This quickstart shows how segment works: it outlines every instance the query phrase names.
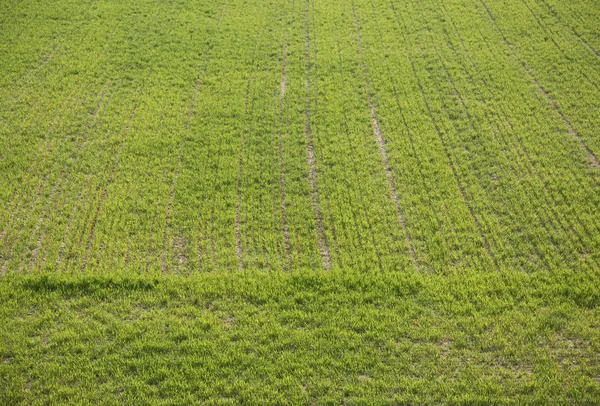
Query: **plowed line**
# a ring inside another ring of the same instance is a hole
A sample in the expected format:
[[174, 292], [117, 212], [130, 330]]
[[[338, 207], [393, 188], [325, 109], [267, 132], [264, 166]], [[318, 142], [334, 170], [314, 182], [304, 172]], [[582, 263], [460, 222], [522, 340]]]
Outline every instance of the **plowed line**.
[[240, 145], [240, 149], [238, 165], [237, 197], [234, 228], [235, 228], [236, 253], [238, 260], [238, 269], [244, 269], [243, 259], [243, 255], [241, 243], [241, 190], [243, 174], [243, 156], [245, 144], [245, 137], [247, 121], [247, 117], [249, 108], [249, 100], [252, 77], [255, 65], [254, 54], [255, 56], [258, 44], [259, 34], [256, 40], [255, 48], [252, 63], [252, 70], [249, 75], [247, 83], [245, 98], [245, 104], [241, 135]]
[[284, 239], [284, 245], [286, 253], [287, 265], [291, 266], [291, 249], [289, 237], [289, 233], [287, 223], [286, 203], [285, 192], [285, 176], [284, 165], [283, 142], [283, 114], [285, 97], [286, 81], [287, 59], [287, 33], [284, 41], [282, 71], [282, 76], [280, 85], [279, 104], [279, 116], [280, 120], [279, 139], [278, 153], [279, 161], [279, 175], [280, 197], [281, 204], [280, 205], [282, 220], [282, 231]]
[[307, 76], [305, 81], [306, 95], [304, 114], [304, 132], [307, 152], [308, 178], [310, 186], [312, 204], [316, 222], [316, 228], [322, 262], [324, 269], [329, 270], [331, 266], [331, 262], [329, 250], [326, 240], [325, 235], [319, 199], [316, 170], [310, 122], [310, 112], [309, 114], [310, 104], [311, 87], [310, 78], [311, 66], [310, 53], [310, 37], [308, 17], [308, 8], [305, 14], [305, 41], [306, 63], [306, 70]]
[[359, 52], [361, 60], [361, 65], [368, 97], [370, 111], [370, 115], [374, 133], [383, 165], [391, 195], [397, 214], [399, 222], [404, 232], [406, 241], [413, 264], [418, 272], [420, 270], [420, 266], [416, 256], [413, 244], [399, 203], [398, 196], [392, 172], [389, 166], [385, 142], [382, 135], [376, 113], [367, 73], [366, 65], [364, 59], [362, 43], [360, 35], [360, 31], [354, 5], [352, 1], [352, 8], [354, 24], [356, 29]]
[[[100, 91], [103, 95], [92, 117], [92, 121], [88, 126], [88, 130], [85, 134], [82, 143], [85, 143], [101, 109], [103, 104], [105, 95], [104, 88]], [[42, 194], [42, 185], [40, 185], [30, 209], [31, 213], [34, 211]], [[9, 262], [11, 260], [14, 250], [14, 242], [9, 251], [8, 256], [4, 264], [0, 274], [4, 275]], [[27, 216], [23, 216], [24, 218], [15, 238], [15, 242], [20, 238], [25, 228], [26, 220]], [[53, 189], [53, 193], [58, 185], [61, 183], [62, 175], [66, 169], [66, 165], [61, 171]], [[74, 149], [71, 153], [71, 157], [78, 150], [77, 141], [75, 141]], [[20, 207], [21, 200], [13, 212], [12, 217], [15, 217], [16, 210]], [[5, 233], [1, 236], [4, 237]], [[41, 179], [39, 183], [42, 183]]]
[[[161, 258], [161, 263], [162, 273], [166, 274], [168, 270], [166, 258], [167, 250], [167, 243], [168, 231], [170, 227], [171, 214], [172, 210], [174, 194], [177, 180], [180, 169], [182, 156], [186, 139], [196, 102], [201, 80], [203, 77], [207, 64], [208, 64], [210, 52], [206, 52], [206, 55], [198, 76], [196, 80], [188, 115], [180, 145], [176, 167], [173, 174], [173, 178], [169, 195], [165, 223], [163, 230], [163, 236]], [[228, 0], [225, 0], [215, 27], [215, 33], [217, 32]]]
[[[573, 27], [565, 24], [563, 23], [564, 25], [570, 29], [573, 33], [596, 57], [600, 58], [600, 52], [599, 52], [594, 48], [580, 35], [579, 35]], [[562, 20], [558, 15], [554, 9], [544, 0], [541, 0], [551, 13], [557, 20], [562, 22]]]
[[[108, 193], [108, 190], [114, 179], [114, 174], [119, 162], [121, 154], [132, 124], [136, 112], [139, 105], [139, 99], [134, 106], [130, 115], [129, 120], [120, 143], [119, 149], [116, 156], [107, 182], [104, 188], [96, 209], [92, 220], [90, 232], [87, 240], [85, 252], [80, 270], [83, 272], [87, 265], [90, 251], [96, 227], [99, 214]], [[139, 96], [140, 98], [143, 91], [143, 86]]]
[[497, 32], [499, 33], [503, 41], [510, 51], [513, 56], [528, 75], [530, 79], [544, 96], [553, 109], [561, 118], [564, 124], [567, 128], [570, 134], [578, 143], [580, 147], [586, 154], [593, 168], [600, 169], [600, 163], [596, 157], [583, 141], [572, 125], [567, 119], [555, 102], [523, 62], [516, 54], [513, 48], [507, 40], [487, 6], [482, 0], [480, 2], [484, 8]]
[[[7, 207], [3, 211], [2, 216], [3, 218], [7, 210], [10, 210], [10, 207], [16, 204], [13, 208], [7, 224], [0, 237], [0, 242], [4, 239], [8, 227], [11, 225], [17, 211], [22, 203], [24, 188], [21, 187], [14, 190], [13, 194]], [[49, 136], [61, 112], [63, 111], [66, 104], [75, 91], [72, 91], [63, 102], [61, 106], [57, 111], [51, 124], [45, 135], [44, 140], [38, 152], [38, 157], [43, 149], [44, 151], [42, 157], [46, 155], [47, 151], [47, 145]], [[23, 184], [29, 181], [32, 176], [32, 168], [35, 169], [41, 165], [42, 160], [40, 156], [31, 166], [30, 164], [24, 176], [25, 180], [21, 183]], [[20, 190], [21, 199], [17, 200], [17, 191]]]
[[[405, 49], [413, 74], [416, 80], [426, 108], [444, 151], [445, 155], [457, 184], [461, 197], [471, 216], [473, 222], [484, 245], [485, 249], [493, 264], [495, 269], [499, 272], [499, 267], [491, 249], [487, 239], [471, 205], [467, 198], [466, 193], [455, 167], [447, 145], [440, 129], [432, 113], [426, 94], [422, 86], [421, 80], [417, 73], [411, 54], [407, 46], [406, 45]], [[392, 9], [397, 21], [400, 25], [400, 18], [392, 2]], [[406, 27], [403, 22], [401, 27], [406, 33]]]

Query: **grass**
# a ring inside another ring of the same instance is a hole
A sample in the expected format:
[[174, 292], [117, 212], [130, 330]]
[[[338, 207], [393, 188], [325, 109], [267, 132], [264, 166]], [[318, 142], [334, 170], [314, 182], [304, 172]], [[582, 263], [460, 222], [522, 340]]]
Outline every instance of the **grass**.
[[593, 404], [600, 399], [599, 303], [600, 269], [600, 11], [593, 0], [209, 0], [12, 0], [0, 2], [0, 363], [0, 403], [7, 404], [228, 404], [474, 403]]
[[594, 403], [600, 395], [598, 354], [600, 350], [600, 289], [580, 274], [567, 271], [533, 276], [515, 273], [440, 277], [424, 277], [417, 274], [367, 274], [307, 271], [289, 274], [257, 272], [196, 275], [188, 279], [121, 276], [74, 276], [10, 277], [1, 281], [0, 385], [3, 404], [191, 404], [337, 404], [458, 403], [501, 404]]

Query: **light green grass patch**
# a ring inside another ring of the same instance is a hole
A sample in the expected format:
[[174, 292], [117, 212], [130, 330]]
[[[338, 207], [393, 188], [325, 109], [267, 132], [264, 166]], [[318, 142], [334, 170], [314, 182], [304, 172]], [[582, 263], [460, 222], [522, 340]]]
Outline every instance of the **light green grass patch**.
[[208, 404], [331, 404], [434, 403], [449, 401], [460, 403], [592, 403], [600, 397], [600, 331], [600, 290], [585, 275], [566, 272], [528, 276], [519, 273], [425, 277], [414, 274], [374, 274], [297, 272], [293, 274], [250, 272], [225, 274], [201, 274], [188, 278], [64, 276], [7, 277], [0, 282], [0, 388], [0, 402], [6, 404], [190, 404], [202, 401]]

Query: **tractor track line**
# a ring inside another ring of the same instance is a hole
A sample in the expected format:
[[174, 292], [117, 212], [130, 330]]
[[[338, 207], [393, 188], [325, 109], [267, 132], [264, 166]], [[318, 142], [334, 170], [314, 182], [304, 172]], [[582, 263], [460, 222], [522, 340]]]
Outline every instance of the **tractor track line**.
[[[496, 271], [499, 271], [499, 267], [496, 259], [492, 252], [488, 241], [484, 234], [480, 223], [468, 199], [463, 185], [459, 177], [453, 160], [438, 124], [431, 110], [428, 99], [422, 85], [421, 80], [416, 70], [413, 60], [407, 45], [405, 47], [405, 51], [414, 76], [417, 82], [425, 106], [432, 123], [435, 129], [445, 154], [447, 160], [457, 184], [461, 197], [471, 216], [472, 220], [481, 239], [485, 249], [493, 264]], [[398, 23], [400, 24], [400, 19], [396, 9], [391, 2], [391, 7]], [[406, 32], [406, 27], [404, 23], [399, 27]]]
[[240, 150], [238, 162], [238, 169], [236, 199], [235, 224], [234, 223], [235, 236], [236, 254], [238, 261], [238, 268], [243, 270], [244, 266], [241, 238], [241, 192], [243, 173], [243, 160], [248, 113], [249, 111], [249, 100], [253, 74], [255, 67], [255, 59], [260, 40], [262, 33], [262, 22], [261, 20], [260, 31], [256, 38], [254, 47], [252, 60], [251, 64], [252, 68], [248, 77], [245, 95], [245, 100], [244, 111], [241, 134], [240, 145]]
[[140, 103], [141, 96], [144, 91], [144, 86], [152, 72], [151, 69], [142, 85], [142, 87], [138, 95], [138, 99], [135, 104], [130, 115], [129, 119], [121, 140], [118, 151], [113, 164], [112, 168], [106, 184], [104, 188], [97, 206], [91, 223], [91, 227], [87, 241], [84, 255], [81, 266], [81, 271], [83, 272], [87, 265], [90, 251], [97, 223], [98, 217], [108, 193], [109, 188], [113, 182], [116, 169], [120, 160], [120, 157], [129, 133], [134, 118]]
[[[104, 87], [101, 91], [102, 97], [95, 110], [90, 123], [85, 134], [83, 143], [85, 143], [97, 118], [99, 112], [102, 108], [105, 96]], [[7, 258], [0, 273], [1, 275], [5, 274], [8, 264], [12, 258], [15, 243], [13, 243], [10, 248]], [[42, 185], [40, 185], [31, 206], [30, 211], [33, 212], [37, 206], [39, 200], [42, 194]], [[26, 217], [21, 224], [21, 225], [14, 240], [16, 241], [20, 238], [25, 228]], [[61, 176], [66, 168], [64, 166], [54, 186], [54, 190], [61, 181]], [[77, 139], [74, 143], [74, 149], [71, 153], [71, 156], [77, 148]], [[10, 219], [13, 219], [17, 209], [21, 206], [18, 204]], [[1, 236], [0, 241], [6, 236], [6, 228]]]
[[[194, 110], [201, 81], [204, 75], [207, 65], [209, 61], [210, 51], [205, 51], [206, 55], [195, 83], [194, 90], [181, 141], [176, 166], [173, 175], [167, 208], [163, 233], [161, 256], [161, 269], [164, 276], [168, 272], [167, 260], [167, 243], [168, 231], [170, 227], [171, 215], [176, 184], [180, 169], [185, 142], [188, 132], [190, 123], [192, 119]], [[222, 7], [217, 21], [215, 26], [214, 35], [218, 30], [227, 4], [227, 0], [225, 0]]]
[[411, 237], [406, 224], [404, 216], [399, 203], [398, 196], [391, 169], [389, 165], [385, 143], [380, 128], [374, 105], [373, 97], [368, 78], [366, 65], [364, 59], [362, 43], [360, 35], [360, 31], [354, 5], [354, 1], [352, 1], [352, 6], [353, 18], [357, 36], [357, 42], [366, 89], [369, 103], [370, 113], [374, 136], [375, 136], [390, 191], [391, 196], [396, 210], [399, 222], [404, 232], [411, 259], [416, 270], [420, 272], [420, 265], [417, 259]]
[[512, 55], [520, 65], [538, 89], [544, 96], [554, 111], [559, 115], [571, 136], [576, 140], [581, 148], [586, 154], [591, 166], [595, 169], [600, 169], [600, 163], [597, 158], [587, 146], [559, 107], [542, 85], [538, 81], [524, 63], [517, 55], [512, 47], [506, 38], [486, 4], [481, 0], [479, 0], [496, 30], [500, 35], [504, 43], [510, 51]]
[[280, 84], [278, 113], [279, 117], [279, 143], [278, 147], [279, 169], [280, 205], [282, 220], [282, 232], [284, 240], [284, 246], [286, 254], [287, 266], [291, 266], [291, 249], [288, 226], [286, 207], [285, 184], [284, 154], [283, 149], [283, 130], [284, 122], [283, 113], [285, 105], [285, 99], [287, 64], [287, 33], [286, 33], [283, 50], [282, 75]]
[[312, 93], [310, 77], [312, 68], [310, 55], [311, 51], [310, 44], [310, 36], [308, 15], [309, 13], [308, 6], [310, 0], [307, 0], [307, 8], [304, 15], [305, 29], [305, 49], [306, 71], [305, 87], [306, 93], [305, 97], [304, 118], [304, 133], [306, 144], [307, 155], [308, 177], [312, 204], [315, 217], [317, 235], [322, 263], [325, 270], [331, 269], [331, 260], [325, 234], [321, 211], [320, 207], [314, 151], [310, 119], [310, 98]]

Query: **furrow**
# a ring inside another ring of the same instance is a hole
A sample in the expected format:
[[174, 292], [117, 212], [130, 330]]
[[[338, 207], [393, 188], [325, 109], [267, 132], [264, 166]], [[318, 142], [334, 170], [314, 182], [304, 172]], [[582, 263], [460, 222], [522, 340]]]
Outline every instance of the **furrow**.
[[414, 248], [398, 198], [398, 196], [392, 172], [389, 166], [388, 158], [385, 143], [380, 128], [374, 105], [372, 92], [369, 84], [366, 65], [364, 59], [361, 37], [353, 0], [352, 5], [353, 19], [356, 31], [357, 39], [357, 43], [361, 60], [361, 66], [364, 78], [368, 99], [373, 132], [376, 140], [387, 180], [392, 200], [396, 210], [399, 222], [403, 230], [408, 248], [413, 264], [417, 271], [420, 271], [420, 266], [416, 256]]
[[[457, 172], [454, 162], [440, 128], [433, 114], [427, 97], [422, 85], [421, 80], [417, 72], [410, 52], [407, 46], [405, 47], [405, 51], [414, 76], [417, 82], [418, 87], [423, 99], [423, 101], [429, 116], [444, 150], [445, 155], [460, 193], [462, 199], [470, 214], [472, 220], [483, 243], [484, 247], [496, 270], [499, 271], [499, 267], [496, 259], [491, 249], [488, 241], [484, 234], [480, 223], [468, 199], [463, 185]], [[398, 14], [392, 3], [392, 10], [397, 20], [400, 21]], [[400, 26], [405, 29], [404, 23]]]
[[[187, 136], [195, 107], [200, 84], [205, 72], [208, 63], [210, 59], [210, 52], [207, 51], [203, 62], [196, 80], [189, 111], [187, 117], [184, 130], [180, 144], [178, 156], [173, 175], [166, 212], [165, 223], [163, 229], [163, 233], [161, 255], [161, 265], [162, 273], [166, 274], [168, 270], [167, 261], [167, 244], [168, 234], [172, 213], [173, 202], [177, 180], [180, 170], [183, 153], [185, 145], [185, 141]], [[227, 0], [225, 0], [222, 7], [217, 21], [215, 27], [214, 34], [218, 31], [225, 9], [227, 5]]]
[[279, 170], [280, 205], [282, 220], [282, 231], [287, 262], [288, 267], [291, 263], [291, 248], [290, 243], [286, 208], [285, 185], [284, 157], [283, 146], [283, 112], [285, 104], [286, 74], [287, 68], [287, 34], [284, 40], [283, 56], [282, 75], [280, 86], [279, 101], [279, 110], [278, 112], [280, 120], [279, 125], [279, 143], [278, 148]]
[[[81, 271], [84, 272], [87, 265], [90, 251], [97, 223], [98, 217], [108, 193], [108, 189], [112, 184], [114, 179], [114, 175], [119, 162], [122, 151], [128, 135], [139, 104], [144, 85], [148, 78], [147, 76], [138, 96], [138, 100], [134, 106], [130, 115], [127, 125], [120, 143], [119, 148], [117, 153], [106, 184], [104, 188], [97, 206], [92, 220], [89, 234], [81, 267]], [[147, 75], [149, 76], [151, 72]]]
[[596, 169], [600, 169], [600, 163], [597, 158], [587, 146], [569, 121], [553, 99], [526, 66], [522, 60], [518, 57], [513, 48], [506, 38], [486, 4], [483, 0], [479, 0], [489, 17], [493, 25], [512, 55], [517, 61], [535, 85], [543, 95], [554, 111], [559, 115], [571, 136], [576, 140], [581, 148], [585, 153], [592, 167]]
[[[304, 15], [305, 24], [305, 42], [306, 70], [307, 76], [305, 80], [306, 98], [304, 112], [304, 133], [306, 142], [308, 173], [308, 177], [311, 193], [311, 197], [316, 224], [316, 228], [322, 263], [325, 270], [329, 270], [331, 266], [330, 254], [325, 235], [319, 199], [319, 195], [317, 183], [317, 177], [312, 138], [310, 120], [310, 108], [311, 86], [310, 77], [311, 71], [310, 48], [310, 36], [308, 16], [308, 7]], [[309, 0], [307, 0], [307, 8]]]

